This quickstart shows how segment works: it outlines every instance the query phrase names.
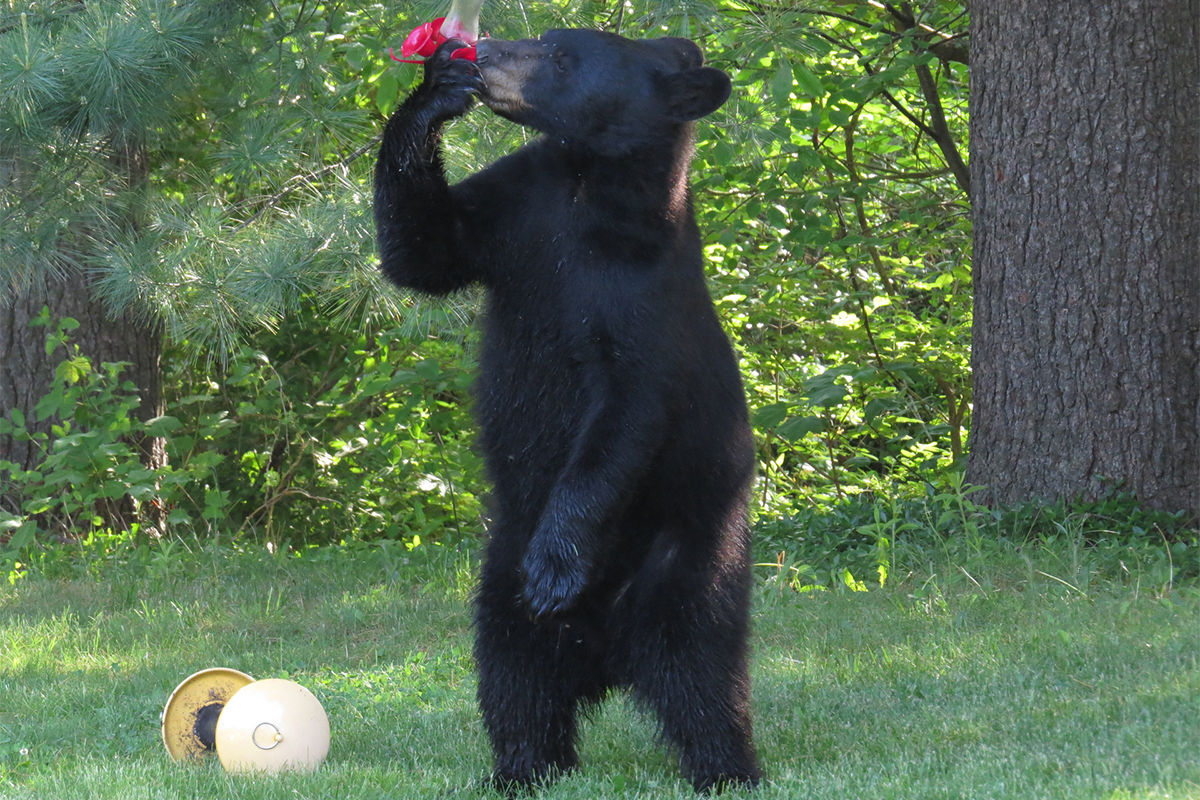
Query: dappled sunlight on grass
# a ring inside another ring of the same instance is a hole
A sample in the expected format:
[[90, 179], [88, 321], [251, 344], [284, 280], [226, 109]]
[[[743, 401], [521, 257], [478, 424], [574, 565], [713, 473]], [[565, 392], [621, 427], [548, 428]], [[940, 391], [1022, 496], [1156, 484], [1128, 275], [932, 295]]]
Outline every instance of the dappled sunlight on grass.
[[[490, 761], [475, 705], [469, 604], [470, 554], [449, 552], [400, 564], [369, 548], [303, 552], [298, 558], [196, 550], [166, 572], [150, 572], [131, 563], [94, 566], [76, 576], [30, 577], [0, 593], [0, 797], [102, 798], [153, 797], [275, 798], [281, 796], [347, 798], [476, 796]], [[1087, 597], [1048, 579], [1001, 588], [972, 564], [982, 581], [933, 582], [916, 575], [857, 592], [843, 585], [816, 592], [780, 591], [760, 569], [753, 640], [756, 735], [767, 777], [758, 797], [1099, 797], [1140, 798], [1196, 796], [1200, 777], [1200, 612], [1190, 584], [1173, 600], [1114, 581], [1093, 583]], [[334, 739], [327, 764], [313, 776], [230, 778], [214, 765], [189, 768], [171, 764], [158, 737], [158, 715], [171, 689], [190, 672], [212, 666], [233, 667], [259, 677], [288, 677], [312, 689], [329, 713]], [[582, 728], [581, 769], [544, 793], [546, 798], [691, 797], [691, 790], [657, 742], [653, 721], [616, 695]], [[933, 563], [933, 574], [954, 575], [946, 563]]]

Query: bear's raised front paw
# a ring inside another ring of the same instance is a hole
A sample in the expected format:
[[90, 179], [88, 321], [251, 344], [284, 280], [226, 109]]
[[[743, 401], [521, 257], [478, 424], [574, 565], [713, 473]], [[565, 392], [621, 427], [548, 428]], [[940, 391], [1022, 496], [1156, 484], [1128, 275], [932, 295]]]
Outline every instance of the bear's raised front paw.
[[462, 41], [451, 39], [443, 43], [425, 62], [425, 74], [421, 89], [425, 92], [437, 118], [443, 120], [463, 115], [470, 109], [475, 99], [484, 89], [483, 80], [474, 62], [464, 59], [451, 59], [454, 51], [466, 47]]
[[525, 597], [535, 617], [547, 616], [567, 610], [575, 601], [586, 585], [588, 574], [588, 565], [575, 546], [563, 536], [547, 532], [540, 532], [533, 538], [523, 563], [524, 570], [526, 574]]

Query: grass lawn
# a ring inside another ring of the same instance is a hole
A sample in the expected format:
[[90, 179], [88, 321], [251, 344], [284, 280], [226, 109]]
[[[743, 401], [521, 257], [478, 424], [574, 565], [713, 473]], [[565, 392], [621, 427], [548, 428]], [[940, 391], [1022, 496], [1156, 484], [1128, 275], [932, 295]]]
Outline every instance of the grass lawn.
[[[34, 575], [0, 589], [0, 797], [57, 800], [116, 798], [402, 798], [479, 796], [490, 758], [474, 704], [469, 602], [473, 568], [467, 556], [441, 547], [313, 549], [299, 557], [182, 544], [139, 559], [81, 558], [56, 578]], [[1200, 798], [1200, 602], [1194, 585], [1153, 592], [1132, 580], [1056, 574], [1051, 555], [1025, 556], [1026, 574], [959, 570], [948, 562], [860, 591], [795, 592], [771, 582], [765, 568], [755, 606], [754, 661], [756, 737], [767, 778], [757, 798]], [[159, 714], [171, 690], [191, 672], [216, 666], [237, 668], [258, 678], [288, 677], [314, 690], [329, 714], [333, 738], [329, 759], [314, 776], [228, 777], [214, 759], [201, 767], [173, 764], [159, 737]], [[581, 770], [544, 792], [544, 798], [692, 797], [647, 720], [618, 696], [584, 729]]]

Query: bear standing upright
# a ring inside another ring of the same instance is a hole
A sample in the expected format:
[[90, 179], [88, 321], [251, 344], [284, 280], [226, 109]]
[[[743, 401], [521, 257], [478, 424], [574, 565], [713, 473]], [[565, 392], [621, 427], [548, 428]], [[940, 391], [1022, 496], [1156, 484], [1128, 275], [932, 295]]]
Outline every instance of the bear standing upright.
[[[491, 528], [476, 601], [478, 700], [494, 753], [493, 783], [506, 791], [536, 785], [576, 766], [577, 715], [620, 686], [653, 714], [696, 790], [759, 781], [751, 732], [747, 648], [750, 565], [746, 510], [754, 468], [752, 437], [737, 362], [707, 293], [688, 179], [693, 121], [718, 109], [731, 93], [728, 75], [703, 65], [701, 49], [684, 39], [633, 40], [590, 30], [551, 30], [535, 40], [479, 42], [476, 63], [449, 57], [463, 43], [448, 41], [426, 62], [424, 80], [388, 120], [375, 170], [375, 211], [381, 268], [392, 282], [421, 292], [443, 295], [478, 281], [486, 288], [483, 344], [474, 399], [483, 452], [493, 488]], [[467, 111], [476, 96], [497, 113], [544, 135], [452, 187], [445, 179], [440, 152], [440, 126]]]

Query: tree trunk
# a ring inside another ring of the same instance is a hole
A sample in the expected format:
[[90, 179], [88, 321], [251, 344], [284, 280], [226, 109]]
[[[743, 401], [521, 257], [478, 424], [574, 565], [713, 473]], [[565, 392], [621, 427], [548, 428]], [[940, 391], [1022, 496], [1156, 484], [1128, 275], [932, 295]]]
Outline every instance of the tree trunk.
[[1200, 511], [1200, 135], [1200, 4], [1195, 0], [1103, 1], [980, 0], [972, 6], [970, 130], [974, 245], [975, 312], [973, 333], [974, 411], [967, 479], [988, 487], [992, 501], [1094, 497], [1108, 489], [1131, 492], [1142, 502], [1161, 509]]
[[[162, 336], [157, 329], [132, 321], [128, 315], [110, 319], [100, 302], [94, 299], [82, 276], [72, 275], [65, 279], [48, 281], [45, 291], [27, 291], [7, 305], [0, 304], [0, 416], [6, 416], [13, 407], [25, 412], [29, 429], [50, 433], [50, 421], [37, 422], [33, 411], [37, 403], [48, 391], [57, 366], [65, 355], [61, 349], [47, 356], [45, 350], [46, 329], [29, 327], [29, 321], [39, 315], [43, 306], [48, 306], [53, 319], [71, 317], [80, 322], [80, 327], [70, 332], [71, 339], [97, 368], [104, 362], [130, 362], [121, 376], [137, 385], [141, 404], [136, 413], [139, 419], [148, 420], [162, 413], [160, 357], [162, 352]], [[8, 436], [0, 436], [0, 460], [12, 461], [23, 469], [32, 469], [40, 459], [40, 448], [29, 442], [18, 442]], [[158, 438], [133, 443], [142, 450], [142, 462], [151, 467], [165, 465], [164, 442]], [[16, 511], [12, 498], [1, 498], [10, 511]]]

